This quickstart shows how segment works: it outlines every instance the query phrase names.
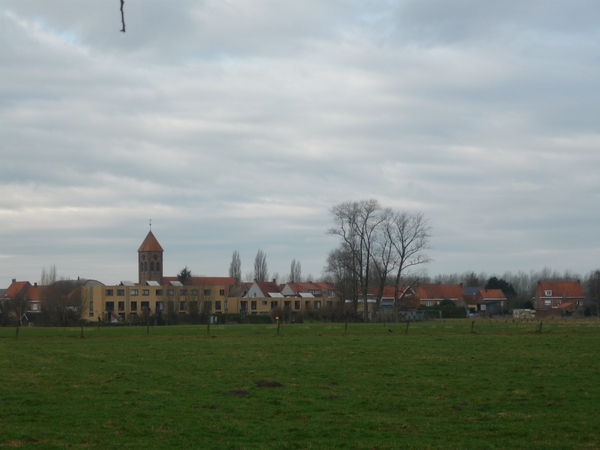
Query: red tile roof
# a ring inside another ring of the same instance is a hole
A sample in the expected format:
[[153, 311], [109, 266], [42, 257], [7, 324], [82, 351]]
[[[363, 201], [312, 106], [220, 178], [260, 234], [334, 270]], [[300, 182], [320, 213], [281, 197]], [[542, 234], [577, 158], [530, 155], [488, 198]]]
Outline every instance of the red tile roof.
[[540, 282], [537, 286], [537, 290], [536, 294], [540, 297], [548, 297], [545, 295], [545, 291], [552, 291], [551, 297], [572, 298], [584, 298], [583, 290], [579, 282]]
[[281, 291], [280, 290], [277, 284], [272, 282], [258, 282], [256, 283], [263, 294], [274, 293], [278, 293]]
[[138, 252], [163, 252], [163, 248], [162, 248], [153, 234], [150, 230], [145, 239], [138, 250]]
[[416, 290], [416, 295], [421, 299], [434, 299], [438, 300], [449, 299], [462, 299], [464, 292], [462, 286], [458, 284], [424, 284], [418, 286]]
[[[199, 286], [227, 286], [235, 284], [235, 277], [191, 277], [189, 281], [186, 281], [186, 285]], [[172, 281], [179, 281], [178, 276], [169, 276], [167, 277], [163, 277], [163, 284], [168, 285]]]
[[501, 289], [480, 289], [476, 295], [476, 300], [506, 300], [506, 297]]
[[3, 295], [3, 298], [13, 298], [22, 293], [24, 294], [27, 288], [32, 285], [27, 281], [14, 281], [9, 287]]
[[575, 303], [571, 302], [565, 302], [567, 303], [563, 303], [557, 307], [559, 308], [557, 309], [568, 310], [575, 310], [576, 308], [576, 307]]
[[34, 285], [36, 286], [30, 286], [27, 290], [25, 294], [25, 296], [28, 300], [33, 301], [40, 301], [41, 299], [41, 286]]

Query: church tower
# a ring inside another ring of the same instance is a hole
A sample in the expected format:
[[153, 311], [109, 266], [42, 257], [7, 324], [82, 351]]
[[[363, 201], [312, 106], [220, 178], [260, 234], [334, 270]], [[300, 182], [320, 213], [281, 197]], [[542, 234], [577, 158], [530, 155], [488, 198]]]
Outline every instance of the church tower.
[[151, 229], [138, 250], [138, 259], [139, 281], [139, 285], [145, 285], [147, 281], [155, 281], [162, 285], [163, 279], [163, 249], [153, 234]]

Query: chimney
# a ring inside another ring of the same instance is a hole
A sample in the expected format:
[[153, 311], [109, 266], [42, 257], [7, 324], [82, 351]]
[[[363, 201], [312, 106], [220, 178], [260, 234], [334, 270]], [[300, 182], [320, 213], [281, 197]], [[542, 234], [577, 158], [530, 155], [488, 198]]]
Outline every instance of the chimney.
[[12, 283], [16, 283], [16, 278], [13, 278], [12, 281]]
[[274, 284], [277, 284], [277, 280], [278, 279], [274, 278], [272, 280]]
[[36, 282], [34, 282], [34, 287], [37, 287], [38, 283]]

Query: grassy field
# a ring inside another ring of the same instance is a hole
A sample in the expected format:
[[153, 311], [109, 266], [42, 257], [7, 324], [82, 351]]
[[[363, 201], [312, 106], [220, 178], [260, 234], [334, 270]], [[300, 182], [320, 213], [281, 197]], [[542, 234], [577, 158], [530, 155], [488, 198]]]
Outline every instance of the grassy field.
[[0, 447], [47, 448], [164, 448], [293, 449], [316, 448], [377, 449], [414, 448], [600, 448], [600, 324], [596, 321], [558, 321], [544, 324], [540, 334], [539, 324], [477, 320], [472, 334], [470, 320], [449, 320], [410, 325], [407, 335], [404, 324], [350, 324], [346, 335], [343, 324], [305, 324], [283, 325], [279, 337], [274, 325], [233, 325], [213, 327], [208, 337], [205, 326], [155, 327], [147, 336], [145, 327], [87, 328], [82, 340], [77, 329], [22, 328], [17, 340], [13, 328], [0, 328]]

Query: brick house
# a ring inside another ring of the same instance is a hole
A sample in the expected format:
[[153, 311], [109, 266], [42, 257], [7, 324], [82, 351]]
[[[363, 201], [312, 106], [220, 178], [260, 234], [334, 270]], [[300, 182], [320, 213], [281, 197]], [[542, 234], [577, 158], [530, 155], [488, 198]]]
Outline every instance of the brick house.
[[585, 298], [582, 287], [579, 280], [572, 282], [546, 282], [538, 281], [536, 288], [534, 299], [534, 306], [539, 316], [560, 315], [574, 313], [584, 305]]

